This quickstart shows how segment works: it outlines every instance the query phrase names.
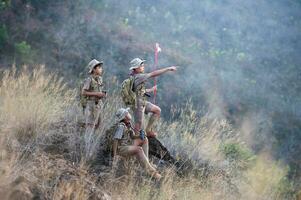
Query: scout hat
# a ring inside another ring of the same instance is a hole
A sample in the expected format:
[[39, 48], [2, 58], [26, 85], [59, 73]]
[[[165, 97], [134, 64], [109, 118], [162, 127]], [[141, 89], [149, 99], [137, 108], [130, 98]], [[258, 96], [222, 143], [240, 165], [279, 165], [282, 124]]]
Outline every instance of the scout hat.
[[130, 66], [129, 70], [132, 70], [138, 68], [141, 64], [145, 62], [147, 60], [143, 60], [139, 58], [134, 58], [132, 61], [131, 59]]
[[99, 61], [95, 59], [94, 59], [90, 61], [87, 67], [88, 69], [88, 71], [91, 75], [93, 68], [94, 70], [94, 67], [98, 65], [102, 65], [103, 63], [103, 61]]
[[121, 108], [116, 112], [116, 117], [117, 121], [122, 121], [128, 113], [130, 109], [131, 108], [125, 108], [127, 109]]

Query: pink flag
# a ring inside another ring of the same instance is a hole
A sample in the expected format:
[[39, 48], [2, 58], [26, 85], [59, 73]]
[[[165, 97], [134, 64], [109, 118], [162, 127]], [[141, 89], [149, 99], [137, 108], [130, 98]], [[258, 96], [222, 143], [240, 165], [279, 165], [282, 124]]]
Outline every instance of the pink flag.
[[[154, 57], [155, 63], [155, 70], [157, 70], [158, 66], [158, 53], [162, 51], [159, 45], [159, 43], [155, 43], [155, 59]], [[153, 102], [155, 105], [156, 97], [157, 90], [154, 90], [154, 95]], [[154, 86], [157, 86], [157, 81], [155, 76], [154, 81]]]

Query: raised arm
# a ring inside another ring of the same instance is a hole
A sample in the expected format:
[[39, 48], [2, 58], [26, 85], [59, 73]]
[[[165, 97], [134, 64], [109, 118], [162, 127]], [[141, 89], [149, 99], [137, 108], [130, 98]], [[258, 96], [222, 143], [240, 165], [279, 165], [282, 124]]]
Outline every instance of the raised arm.
[[172, 67], [168, 67], [157, 70], [154, 71], [149, 73], [150, 77], [153, 77], [160, 76], [160, 75], [165, 73], [169, 71], [175, 71], [178, 69], [174, 66], [170, 66]]

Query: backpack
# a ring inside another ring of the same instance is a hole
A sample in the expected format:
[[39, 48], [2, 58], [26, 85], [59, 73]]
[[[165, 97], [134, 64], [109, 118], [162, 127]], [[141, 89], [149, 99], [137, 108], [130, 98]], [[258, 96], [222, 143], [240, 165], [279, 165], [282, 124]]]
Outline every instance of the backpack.
[[130, 76], [130, 77], [124, 80], [121, 85], [121, 96], [123, 101], [126, 106], [132, 106], [136, 104], [136, 94], [133, 90], [134, 81], [134, 77], [132, 76]]
[[78, 93], [79, 99], [79, 106], [82, 107], [83, 111], [83, 113], [86, 107], [88, 98], [84, 95], [82, 94], [82, 90], [85, 80], [81, 81], [81, 82], [78, 89], [79, 89]]
[[[113, 154], [113, 145], [114, 135], [118, 127], [118, 125], [121, 123], [116, 123], [114, 124], [113, 124], [110, 128], [106, 130], [104, 135], [101, 141], [101, 147], [106, 154], [108, 155], [108, 154], [112, 156]], [[123, 124], [125, 125], [124, 122]]]

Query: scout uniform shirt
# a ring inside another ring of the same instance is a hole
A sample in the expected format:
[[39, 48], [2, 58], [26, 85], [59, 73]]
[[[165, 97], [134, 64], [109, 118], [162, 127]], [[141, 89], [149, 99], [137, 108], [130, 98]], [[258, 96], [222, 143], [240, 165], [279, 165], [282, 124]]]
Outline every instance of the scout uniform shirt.
[[[87, 96], [87, 104], [85, 110], [85, 118], [86, 124], [97, 126], [100, 124], [101, 118], [101, 113], [100, 113], [102, 105], [102, 101], [100, 98], [92, 96]], [[90, 92], [102, 92], [103, 88], [103, 84], [102, 77], [100, 76], [94, 76], [92, 75], [86, 79], [83, 86], [83, 89]]]
[[127, 127], [125, 123], [121, 122], [118, 125], [115, 133], [113, 139], [117, 139], [118, 140], [118, 144], [117, 153], [120, 155], [127, 155], [128, 147], [132, 145], [133, 145], [133, 132], [131, 128]]

